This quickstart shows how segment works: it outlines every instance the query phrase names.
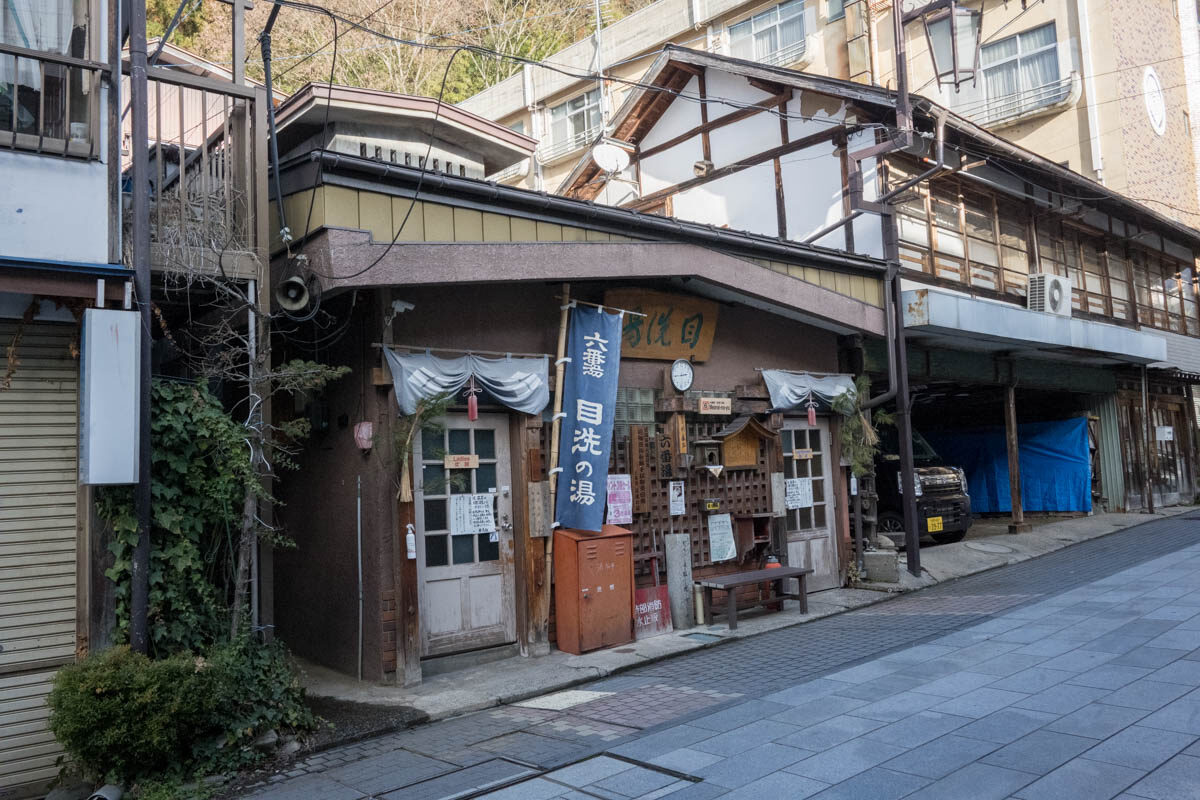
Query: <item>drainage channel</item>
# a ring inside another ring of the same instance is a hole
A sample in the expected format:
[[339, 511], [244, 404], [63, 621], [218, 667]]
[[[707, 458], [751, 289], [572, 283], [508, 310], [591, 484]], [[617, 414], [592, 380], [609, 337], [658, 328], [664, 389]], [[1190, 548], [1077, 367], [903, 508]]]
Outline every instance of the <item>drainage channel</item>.
[[[547, 771], [509, 759], [503, 759], [530, 772], [451, 795], [443, 795], [444, 800], [467, 800], [471, 798], [493, 798], [497, 800], [550, 800], [561, 797], [578, 798], [582, 795], [607, 800], [615, 796], [637, 797], [643, 800], [650, 800], [672, 794], [692, 784], [701, 782], [701, 778], [622, 756], [605, 753], [587, 757]], [[409, 789], [421, 789], [419, 784]], [[421, 793], [422, 797], [433, 796]]]

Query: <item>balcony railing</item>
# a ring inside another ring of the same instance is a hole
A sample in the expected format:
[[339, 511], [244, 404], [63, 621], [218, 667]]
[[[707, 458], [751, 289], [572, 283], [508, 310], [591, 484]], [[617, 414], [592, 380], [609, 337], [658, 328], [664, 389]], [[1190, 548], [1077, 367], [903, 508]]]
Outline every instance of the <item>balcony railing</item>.
[[1065, 78], [1027, 90], [994, 98], [990, 98], [954, 108], [957, 113], [982, 126], [993, 126], [1004, 122], [1013, 121], [1037, 112], [1055, 107], [1068, 101], [1072, 95], [1075, 85], [1075, 76], [1073, 73]]
[[759, 62], [767, 65], [786, 68], [803, 60], [807, 50], [807, 37], [802, 37], [799, 41], [787, 46], [778, 49], [758, 59]]
[[56, 53], [38, 51], [0, 42], [0, 146], [60, 156], [90, 159], [100, 157], [98, 132], [100, 83], [102, 75], [110, 71], [107, 65]]
[[544, 141], [537, 150], [537, 157], [543, 163], [556, 159], [588, 145], [600, 135], [600, 128], [588, 128], [566, 139], [555, 142]]
[[[183, 71], [153, 67], [148, 70], [148, 107], [151, 255], [153, 269], [185, 277], [197, 273], [247, 278], [260, 276], [265, 245], [266, 158], [265, 90], [197, 76]], [[131, 223], [131, 128], [128, 114], [123, 115], [122, 157], [125, 223]], [[127, 80], [122, 96], [128, 98]]]
[[529, 168], [528, 159], [522, 159], [522, 160], [499, 171], [487, 176], [486, 180], [502, 183], [517, 177], [522, 177], [526, 175]]

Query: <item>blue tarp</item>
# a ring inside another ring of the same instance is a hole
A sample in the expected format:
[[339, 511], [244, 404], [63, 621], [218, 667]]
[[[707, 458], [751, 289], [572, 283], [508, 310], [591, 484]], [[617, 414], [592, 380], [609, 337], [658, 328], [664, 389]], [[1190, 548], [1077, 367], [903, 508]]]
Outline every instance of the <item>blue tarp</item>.
[[[1086, 419], [1081, 417], [1062, 421], [1027, 423], [1018, 425], [1019, 456], [1023, 502], [1025, 511], [1087, 512], [1091, 510], [1091, 470]], [[1011, 512], [1005, 433], [1003, 426], [954, 432], [922, 432], [947, 465], [962, 467], [966, 473], [974, 512]]]

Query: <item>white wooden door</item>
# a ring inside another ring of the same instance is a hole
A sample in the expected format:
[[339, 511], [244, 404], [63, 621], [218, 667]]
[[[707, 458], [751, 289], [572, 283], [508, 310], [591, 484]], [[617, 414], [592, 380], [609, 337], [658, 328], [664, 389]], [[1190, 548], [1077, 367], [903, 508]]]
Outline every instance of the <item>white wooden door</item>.
[[[481, 414], [474, 423], [464, 415], [451, 415], [443, 420], [444, 431], [423, 431], [414, 453], [416, 493], [417, 550], [423, 656], [435, 656], [515, 642], [515, 621], [510, 460], [507, 416]], [[495, 533], [451, 533], [451, 496], [465, 493], [494, 494]], [[465, 455], [474, 466], [447, 468], [447, 459]]]
[[786, 419], [782, 433], [785, 479], [797, 478], [811, 479], [813, 505], [809, 508], [794, 509], [786, 511], [787, 555], [789, 565], [813, 568], [813, 573], [808, 580], [809, 592], [840, 587], [835, 521], [836, 517], [830, 458], [831, 439], [827, 420], [818, 419], [816, 427], [810, 427], [804, 419]]

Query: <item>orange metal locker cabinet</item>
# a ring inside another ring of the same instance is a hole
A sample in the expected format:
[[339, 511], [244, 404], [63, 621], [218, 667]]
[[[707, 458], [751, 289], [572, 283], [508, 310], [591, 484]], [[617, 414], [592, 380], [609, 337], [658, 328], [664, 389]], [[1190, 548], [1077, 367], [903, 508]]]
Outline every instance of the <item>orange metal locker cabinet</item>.
[[555, 597], [557, 645], [560, 650], [574, 654], [634, 641], [634, 581], [632, 531], [612, 525], [604, 525], [600, 533], [571, 530], [556, 530], [554, 543]]

